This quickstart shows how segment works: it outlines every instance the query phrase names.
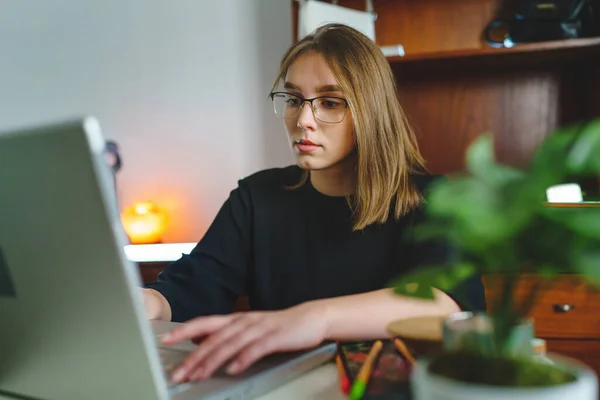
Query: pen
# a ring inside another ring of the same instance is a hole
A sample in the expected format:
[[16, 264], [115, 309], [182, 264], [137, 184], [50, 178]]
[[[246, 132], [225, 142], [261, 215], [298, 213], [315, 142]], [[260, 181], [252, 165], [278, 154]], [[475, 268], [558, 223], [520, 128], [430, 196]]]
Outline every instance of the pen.
[[361, 367], [353, 384], [351, 388], [349, 397], [353, 400], [360, 400], [365, 392], [367, 385], [374, 368], [376, 360], [382, 348], [383, 344], [381, 340], [377, 340], [373, 345], [365, 361]]
[[410, 353], [404, 342], [398, 338], [395, 338], [393, 341], [396, 348], [410, 363], [410, 364], [414, 364], [415, 363], [415, 359], [414, 358]]

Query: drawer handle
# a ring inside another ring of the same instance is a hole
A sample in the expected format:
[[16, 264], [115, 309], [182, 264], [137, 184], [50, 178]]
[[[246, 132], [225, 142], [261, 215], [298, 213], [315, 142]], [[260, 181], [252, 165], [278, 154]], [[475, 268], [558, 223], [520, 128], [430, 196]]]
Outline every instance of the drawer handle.
[[572, 310], [575, 306], [571, 304], [553, 304], [553, 309], [555, 313], [565, 313]]

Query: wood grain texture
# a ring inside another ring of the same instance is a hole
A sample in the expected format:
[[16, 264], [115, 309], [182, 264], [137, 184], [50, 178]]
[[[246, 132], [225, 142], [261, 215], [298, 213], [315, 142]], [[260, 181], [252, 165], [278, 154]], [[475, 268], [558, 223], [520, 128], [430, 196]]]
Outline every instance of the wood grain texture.
[[539, 143], [558, 123], [558, 92], [561, 76], [551, 71], [497, 74], [473, 73], [467, 74], [451, 71], [442, 76], [420, 77], [402, 77], [398, 82], [401, 101], [417, 133], [421, 150], [432, 173], [451, 173], [464, 169], [464, 157], [467, 146], [482, 133], [491, 132], [494, 136], [497, 156], [500, 161], [511, 165], [522, 166], [528, 163], [532, 153]]
[[546, 203], [545, 206], [551, 208], [600, 208], [600, 203]]
[[[442, 60], [448, 58], [495, 56], [506, 56], [512, 54], [521, 54], [518, 58], [537, 57], [539, 53], [547, 53], [541, 57], [552, 58], [548, 53], [553, 52], [562, 57], [567, 56], [571, 58], [579, 54], [600, 54], [600, 37], [588, 37], [573, 39], [519, 44], [511, 48], [491, 48], [482, 38], [482, 33], [489, 22], [497, 17], [511, 18], [511, 14], [513, 0], [429, 0], [425, 1], [403, 0], [374, 0], [374, 8], [378, 17], [375, 23], [376, 41], [379, 46], [403, 44], [406, 54], [402, 57], [389, 57], [390, 63], [399, 63], [426, 60]], [[365, 10], [365, 0], [339, 0], [338, 5], [363, 11]], [[297, 39], [298, 5], [297, 0], [292, 0], [292, 33], [295, 42]], [[600, 10], [600, 0], [593, 0], [597, 3], [596, 8]], [[496, 60], [502, 64], [508, 60]]]
[[571, 357], [580, 361], [591, 367], [596, 373], [600, 375], [600, 340], [571, 340], [551, 339], [547, 339], [547, 351]]
[[298, 21], [299, 5], [297, 0], [290, 0], [292, 3], [292, 10], [291, 8], [292, 16], [292, 43], [294, 43], [298, 41]]
[[[566, 339], [600, 339], [600, 292], [591, 288], [575, 275], [563, 274], [544, 291], [528, 316], [534, 318], [536, 335], [543, 338]], [[535, 284], [539, 281], [539, 277], [532, 275], [523, 275], [514, 292], [514, 297], [519, 304], [531, 291]], [[485, 276], [484, 283], [486, 298], [489, 304], [493, 304], [498, 297], [500, 284], [492, 276]], [[569, 310], [565, 312], [560, 311], [561, 306], [569, 306]]]
[[[425, 1], [405, 0], [373, 0], [374, 9], [378, 17], [375, 23], [376, 41], [379, 45], [390, 45], [403, 44], [406, 54], [405, 59], [434, 57], [438, 58], [460, 56], [479, 53], [514, 52], [533, 52], [568, 47], [577, 47], [598, 46], [599, 38], [582, 38], [577, 40], [530, 43], [508, 49], [493, 49], [483, 40], [482, 33], [489, 22], [497, 18], [513, 19], [515, 0], [429, 0]], [[365, 0], [339, 0], [338, 5], [360, 10], [365, 10]], [[600, 10], [600, 0], [591, 0], [596, 10]], [[600, 36], [600, 23], [592, 33]], [[399, 58], [394, 61], [403, 61]]]
[[441, 60], [450, 58], [479, 57], [488, 56], [503, 57], [510, 55], [518, 54], [524, 57], [528, 56], [533, 57], [537, 57], [544, 54], [567, 55], [571, 56], [581, 54], [583, 55], [596, 54], [600, 51], [600, 38], [595, 37], [593, 38], [584, 38], [564, 40], [520, 44], [510, 48], [494, 48], [486, 46], [480, 48], [454, 49], [431, 52], [416, 52], [408, 53], [403, 56], [396, 56], [388, 57], [389, 63], [398, 63], [416, 61], [431, 59]]
[[[592, 119], [600, 118], [600, 56], [587, 64], [588, 75], [587, 73], [588, 81], [588, 86], [586, 104], [588, 105], [587, 114], [587, 118]], [[600, 176], [598, 176], [595, 181], [595, 185], [594, 187], [596, 196], [600, 199]], [[593, 190], [591, 182], [587, 190]], [[600, 5], [598, 9], [600, 12]]]
[[151, 283], [156, 281], [159, 273], [170, 263], [168, 262], [142, 262], [138, 264], [138, 268], [140, 275], [143, 286], [144, 285]]
[[584, 73], [581, 81], [585, 83], [587, 89], [586, 92], [585, 104], [587, 105], [586, 110], [586, 117], [590, 119], [593, 118], [600, 118], [600, 53], [596, 56], [598, 57], [590, 58], [584, 67]]
[[[403, 0], [374, 0], [374, 9], [378, 16], [375, 26], [376, 42], [380, 45], [389, 45], [402, 44], [407, 54], [432, 53], [462, 49], [481, 49], [484, 45], [481, 36], [484, 27], [493, 19], [499, 4], [497, 0], [429, 0], [425, 1]], [[357, 9], [365, 10], [365, 0], [339, 0], [339, 5]]]

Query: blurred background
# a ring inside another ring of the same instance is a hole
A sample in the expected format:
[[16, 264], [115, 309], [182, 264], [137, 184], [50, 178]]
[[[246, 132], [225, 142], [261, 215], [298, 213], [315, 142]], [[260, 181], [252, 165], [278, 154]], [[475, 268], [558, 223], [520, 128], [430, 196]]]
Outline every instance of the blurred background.
[[62, 0], [18, 0], [0, 2], [0, 130], [84, 115], [95, 115], [100, 121], [105, 137], [118, 143], [123, 165], [117, 176], [117, 189], [121, 209], [139, 201], [150, 201], [162, 207], [170, 222], [162, 238], [163, 242], [198, 241], [239, 179], [263, 168], [290, 164], [293, 160], [281, 122], [273, 116], [268, 96], [282, 55], [292, 42], [291, 2], [279, 0], [183, 0], [168, 2], [162, 0], [94, 1]]
[[[161, 238], [161, 242], [197, 242], [239, 179], [265, 168], [288, 165], [293, 161], [281, 122], [273, 116], [268, 95], [282, 55], [298, 36], [300, 3], [294, 0], [132, 0], [126, 1], [18, 0], [0, 2], [0, 131], [88, 114], [98, 117], [106, 138], [116, 142], [124, 164], [117, 174], [118, 199], [122, 210], [145, 200], [159, 206], [168, 217], [168, 225]], [[578, 15], [585, 27], [571, 37], [540, 25], [540, 20], [558, 21], [573, 2], [478, 0], [372, 0], [374, 39], [384, 49], [401, 47], [403, 51], [388, 57], [397, 80], [402, 104], [418, 134], [421, 148], [431, 172], [449, 174], [463, 170], [465, 147], [481, 133], [493, 131], [498, 159], [511, 165], [526, 166], [536, 145], [557, 126], [600, 117], [600, 24], [596, 16]], [[587, 200], [598, 193], [598, 177], [589, 177], [580, 182]], [[335, 2], [339, 7], [366, 12], [368, 0], [342, 0]], [[585, 1], [585, 10], [600, 11], [599, 0]], [[548, 5], [555, 4], [554, 14], [540, 15], [540, 10], [551, 10]], [[493, 28], [490, 41], [483, 36], [487, 28]]]

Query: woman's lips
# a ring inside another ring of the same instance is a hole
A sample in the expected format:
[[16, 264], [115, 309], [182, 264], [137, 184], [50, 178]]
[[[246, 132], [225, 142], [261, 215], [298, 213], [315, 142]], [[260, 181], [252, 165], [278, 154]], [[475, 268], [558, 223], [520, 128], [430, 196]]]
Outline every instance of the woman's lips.
[[295, 140], [295, 145], [298, 150], [303, 153], [311, 153], [317, 150], [320, 146], [308, 140], [297, 140], [296, 142]]

